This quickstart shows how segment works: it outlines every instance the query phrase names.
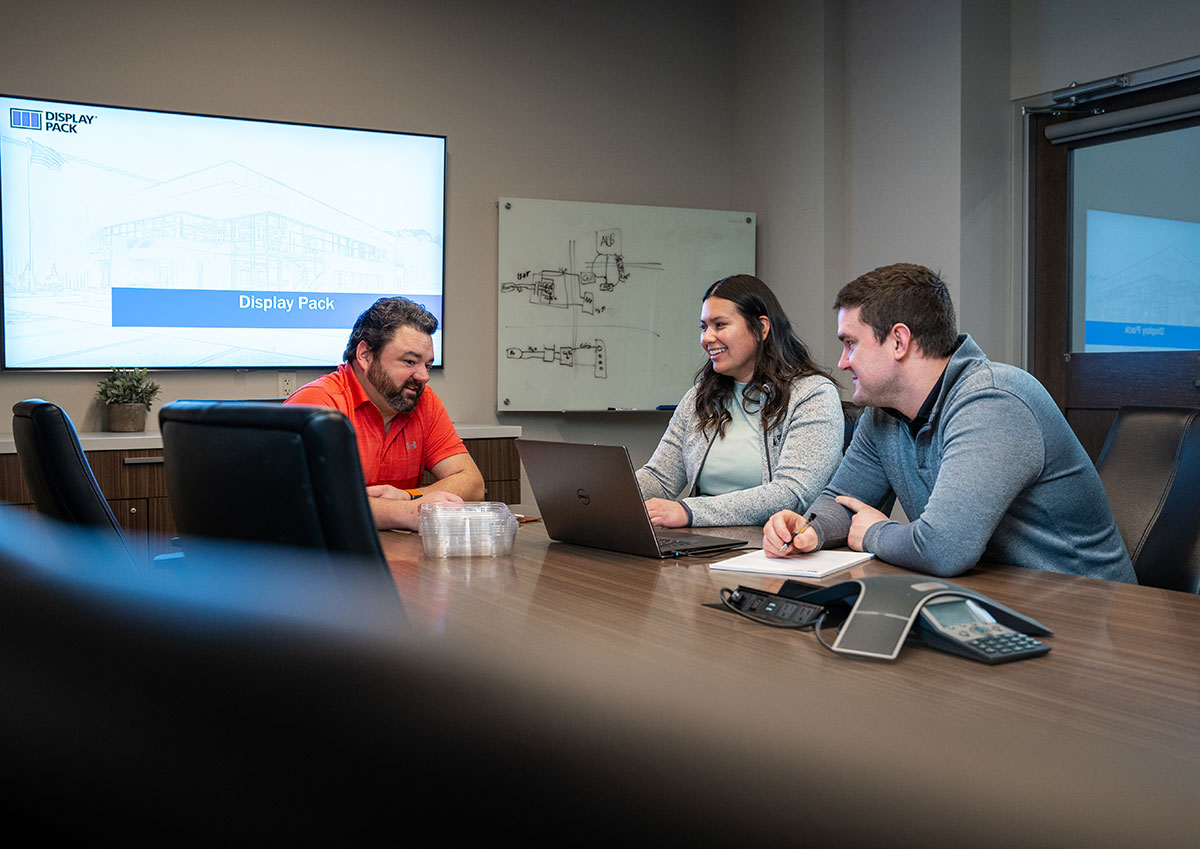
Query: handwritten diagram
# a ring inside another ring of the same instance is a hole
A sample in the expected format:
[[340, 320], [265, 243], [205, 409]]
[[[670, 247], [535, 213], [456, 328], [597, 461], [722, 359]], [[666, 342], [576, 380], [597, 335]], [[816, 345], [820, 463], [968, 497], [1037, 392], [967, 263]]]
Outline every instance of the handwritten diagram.
[[[537, 361], [569, 367], [580, 365], [591, 366], [594, 378], [606, 380], [608, 373], [605, 352], [605, 341], [602, 337], [579, 342], [582, 317], [595, 317], [608, 311], [607, 298], [631, 278], [631, 268], [649, 271], [661, 271], [661, 263], [643, 262], [627, 264], [621, 251], [621, 232], [618, 227], [594, 232], [596, 252], [584, 265], [583, 270], [576, 271], [576, 243], [573, 239], [568, 245], [569, 265], [555, 269], [534, 271], [528, 269], [518, 272], [516, 280], [501, 283], [501, 295], [528, 293], [528, 302], [531, 306], [567, 310], [572, 313], [572, 342], [561, 344], [529, 344], [506, 347], [506, 359]], [[648, 326], [645, 332], [654, 333]]]
[[500, 199], [500, 242], [498, 276], [498, 410], [643, 409], [675, 401], [686, 389], [697, 366], [696, 326], [700, 293], [718, 277], [753, 266], [753, 218], [752, 214], [507, 198]]
[[506, 350], [506, 359], [535, 359], [547, 363], [554, 363], [572, 367], [580, 363], [593, 366], [593, 376], [600, 379], [607, 378], [607, 371], [604, 340], [596, 339], [576, 346], [528, 346], [523, 348], [511, 347]]

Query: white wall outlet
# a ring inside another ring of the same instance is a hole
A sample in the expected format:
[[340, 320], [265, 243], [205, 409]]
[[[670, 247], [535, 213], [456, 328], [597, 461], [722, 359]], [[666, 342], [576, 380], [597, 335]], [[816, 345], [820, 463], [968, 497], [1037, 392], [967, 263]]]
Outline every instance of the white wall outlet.
[[297, 388], [295, 372], [278, 372], [278, 393], [279, 397], [284, 398], [290, 397]]

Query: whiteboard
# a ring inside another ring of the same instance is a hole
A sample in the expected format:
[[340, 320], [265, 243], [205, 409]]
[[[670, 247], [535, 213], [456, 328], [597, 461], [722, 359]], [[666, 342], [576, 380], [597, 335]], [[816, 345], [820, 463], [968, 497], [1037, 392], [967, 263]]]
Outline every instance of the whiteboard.
[[704, 360], [699, 344], [699, 319], [702, 293], [715, 281], [731, 274], [755, 272], [755, 213], [561, 201], [501, 197], [499, 201], [497, 410], [502, 411], [562, 411], [649, 410], [678, 403]]

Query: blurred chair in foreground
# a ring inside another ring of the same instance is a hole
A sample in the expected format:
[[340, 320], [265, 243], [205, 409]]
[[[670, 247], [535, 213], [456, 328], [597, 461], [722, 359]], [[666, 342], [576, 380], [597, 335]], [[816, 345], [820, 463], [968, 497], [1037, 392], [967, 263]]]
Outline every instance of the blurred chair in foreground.
[[0, 742], [8, 769], [2, 786], [14, 819], [40, 836], [78, 839], [97, 831], [120, 832], [135, 844], [160, 839], [165, 829], [214, 839], [236, 825], [238, 833], [328, 841], [353, 818], [380, 809], [393, 786], [377, 780], [387, 764], [401, 764], [412, 722], [391, 729], [380, 721], [415, 685], [396, 663], [382, 660], [406, 636], [402, 608], [382, 595], [350, 556], [214, 540], [187, 554], [185, 570], [133, 570], [104, 542], [105, 533], [33, 517], [33, 522], [0, 514], [0, 673], [7, 694], [0, 708]]
[[[428, 639], [395, 628], [394, 611], [368, 583], [348, 586], [333, 577], [344, 557], [310, 549], [279, 549], [215, 541], [185, 561], [203, 568], [136, 572], [95, 554], [94, 532], [55, 527], [49, 549], [0, 511], [0, 724], [6, 827], [47, 844], [83, 844], [101, 834], [119, 834], [124, 844], [196, 843], [331, 846], [364, 842], [384, 831], [422, 843], [560, 845], [608, 847], [630, 842], [707, 849], [777, 847], [782, 834], [802, 834], [808, 842], [864, 847], [1085, 845], [1105, 849], [1175, 847], [1195, 844], [1193, 760], [1080, 732], [1063, 741], [1057, 724], [970, 723], [953, 713], [931, 724], [924, 706], [864, 700], [859, 682], [835, 677], [803, 694], [744, 672], [713, 677], [723, 662], [695, 667], [658, 652], [632, 651], [623, 636], [598, 646], [551, 629], [517, 641], [469, 628]], [[981, 759], [1005, 781], [962, 782]], [[954, 798], [953, 806], [923, 804], [928, 799]]]

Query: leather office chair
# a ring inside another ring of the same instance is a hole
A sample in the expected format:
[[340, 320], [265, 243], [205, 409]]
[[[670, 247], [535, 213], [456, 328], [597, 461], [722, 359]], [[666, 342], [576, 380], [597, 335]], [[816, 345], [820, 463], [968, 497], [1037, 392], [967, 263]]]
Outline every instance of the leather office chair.
[[347, 418], [335, 410], [257, 402], [191, 400], [165, 404], [159, 412], [168, 495], [184, 551], [190, 551], [202, 538], [219, 538], [311, 548], [354, 555], [373, 564], [395, 593], [368, 503], [354, 432]]
[[842, 405], [844, 421], [844, 429], [843, 456], [850, 445], [859, 418], [864, 409], [849, 402], [842, 401]]
[[1200, 592], [1200, 408], [1150, 407], [1121, 407], [1096, 464], [1120, 532], [1128, 550], [1140, 584], [1190, 592]]
[[36, 516], [28, 524], [0, 513], [0, 618], [6, 628], [0, 670], [7, 697], [0, 706], [0, 731], [12, 780], [4, 787], [13, 803], [9, 828], [20, 822], [43, 836], [81, 838], [97, 829], [144, 836], [147, 841], [167, 833], [228, 835], [232, 829], [273, 841], [334, 843], [348, 822], [360, 822], [368, 810], [385, 811], [396, 784], [378, 779], [386, 764], [402, 764], [414, 730], [411, 718], [390, 731], [383, 716], [421, 686], [415, 674], [381, 686], [398, 669], [380, 658], [404, 633], [400, 607], [384, 605], [374, 588], [332, 580], [324, 559], [341, 566], [343, 558], [321, 552], [221, 543], [187, 551], [186, 570], [131, 571], [105, 547], [99, 530], [60, 525]]
[[75, 428], [66, 413], [56, 405], [41, 399], [28, 399], [13, 406], [13, 433], [20, 466], [38, 512], [59, 521], [102, 529], [114, 548], [124, 552], [132, 565], [137, 562], [121, 527], [98, 485], [80, 444]]

